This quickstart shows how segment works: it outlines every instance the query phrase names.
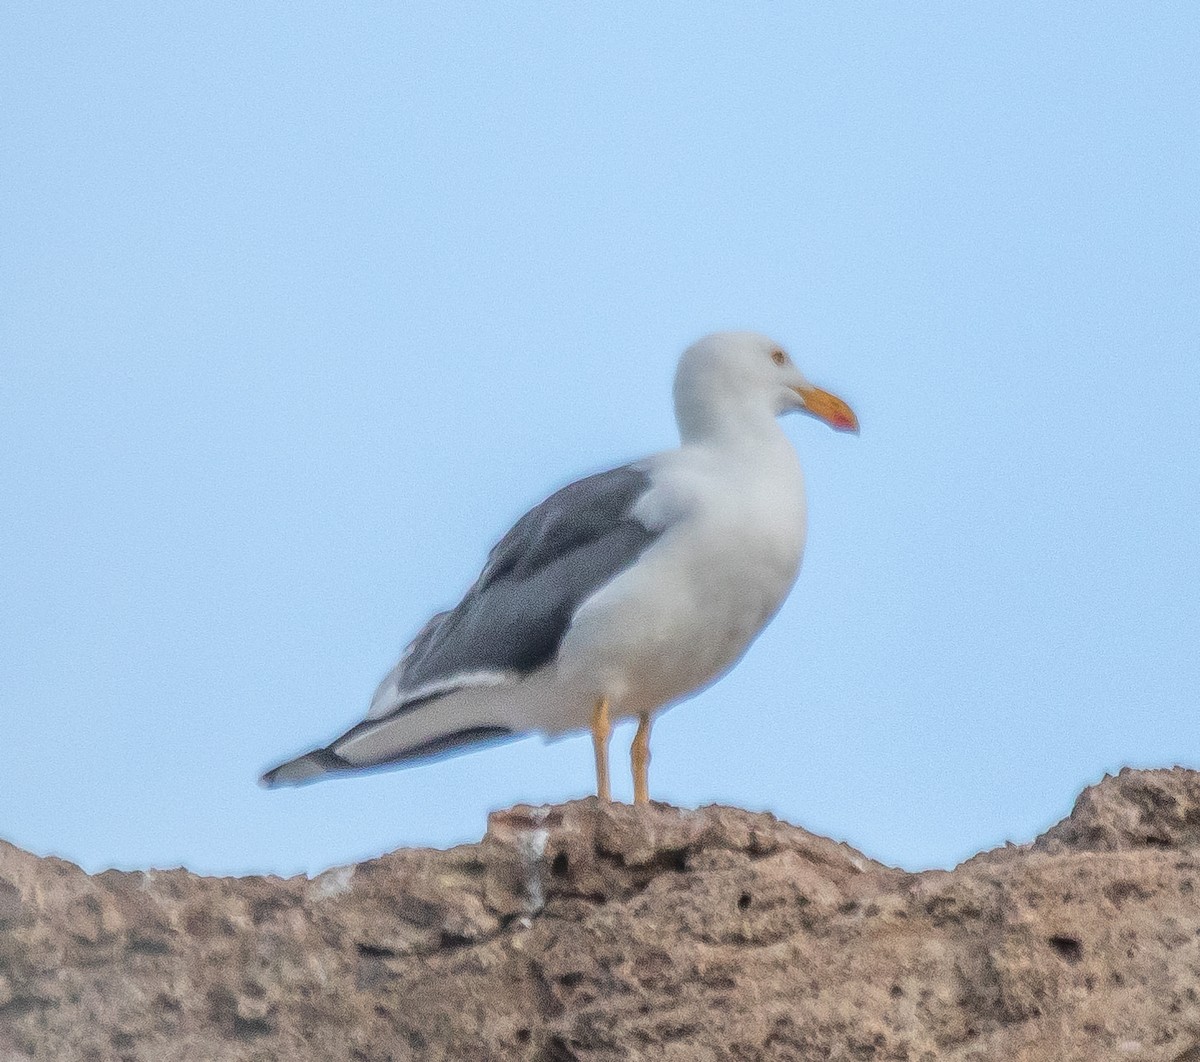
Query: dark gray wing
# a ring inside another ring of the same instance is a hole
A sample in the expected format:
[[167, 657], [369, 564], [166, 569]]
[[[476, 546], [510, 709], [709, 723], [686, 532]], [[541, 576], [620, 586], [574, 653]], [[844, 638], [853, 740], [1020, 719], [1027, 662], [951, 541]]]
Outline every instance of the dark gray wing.
[[520, 677], [552, 661], [579, 605], [600, 587], [634, 563], [664, 530], [647, 526], [631, 512], [650, 485], [650, 473], [636, 465], [627, 465], [571, 483], [526, 513], [493, 549], [479, 578], [456, 608], [435, 615], [411, 643], [397, 667], [382, 683], [367, 718], [376, 719], [410, 707], [457, 687], [499, 676]]

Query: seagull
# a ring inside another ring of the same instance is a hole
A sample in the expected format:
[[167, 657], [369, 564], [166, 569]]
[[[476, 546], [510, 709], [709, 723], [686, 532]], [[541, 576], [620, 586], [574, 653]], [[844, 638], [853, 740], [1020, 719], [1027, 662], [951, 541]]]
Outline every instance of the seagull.
[[379, 686], [364, 719], [329, 743], [276, 766], [261, 777], [269, 788], [385, 766], [407, 765], [537, 732], [549, 738], [590, 728], [594, 749], [598, 797], [610, 801], [608, 746], [613, 720], [638, 719], [631, 750], [635, 804], [648, 804], [649, 739], [653, 716], [714, 682], [734, 665], [781, 606], [797, 577], [808, 523], [799, 458], [776, 419], [794, 410], [809, 413], [839, 431], [858, 432], [858, 419], [845, 401], [809, 383], [779, 344], [754, 332], [720, 332], [703, 338], [683, 352], [674, 380], [674, 404], [681, 446], [571, 483], [525, 513], [491, 551], [480, 575], [458, 605], [429, 619]]

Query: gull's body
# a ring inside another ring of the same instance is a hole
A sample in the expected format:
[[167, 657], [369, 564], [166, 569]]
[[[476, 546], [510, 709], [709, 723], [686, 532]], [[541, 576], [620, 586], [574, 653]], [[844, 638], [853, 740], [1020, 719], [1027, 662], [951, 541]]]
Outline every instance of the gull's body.
[[607, 798], [607, 738], [611, 718], [637, 717], [641, 722], [633, 754], [638, 798], [645, 800], [649, 726], [652, 715], [707, 685], [732, 666], [782, 604], [795, 580], [804, 548], [806, 519], [803, 478], [797, 455], [775, 418], [793, 409], [806, 409], [842, 429], [857, 429], [853, 415], [841, 400], [810, 386], [773, 341], [751, 333], [723, 333], [708, 337], [685, 352], [676, 377], [675, 400], [681, 447], [571, 484], [529, 512], [494, 549], [478, 581], [454, 610], [433, 617], [380, 686], [364, 720], [331, 743], [267, 772], [267, 785], [307, 781], [323, 775], [413, 761], [525, 733], [555, 735], [591, 727], [596, 742], [598, 789]]

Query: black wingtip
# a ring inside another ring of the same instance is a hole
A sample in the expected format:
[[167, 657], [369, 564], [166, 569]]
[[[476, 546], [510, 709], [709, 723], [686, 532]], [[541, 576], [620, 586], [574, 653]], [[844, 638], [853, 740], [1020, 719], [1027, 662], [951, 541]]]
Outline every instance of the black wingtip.
[[259, 779], [259, 785], [268, 789], [291, 785], [300, 785], [315, 781], [332, 773], [348, 769], [351, 765], [329, 748], [313, 750], [273, 768], [264, 773]]

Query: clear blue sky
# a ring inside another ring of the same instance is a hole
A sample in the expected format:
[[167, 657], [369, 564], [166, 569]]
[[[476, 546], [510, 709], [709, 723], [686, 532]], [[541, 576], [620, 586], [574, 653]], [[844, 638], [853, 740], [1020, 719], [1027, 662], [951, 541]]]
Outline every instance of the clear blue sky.
[[[951, 864], [979, 848], [1028, 838], [1065, 813], [1079, 788], [1124, 765], [1200, 764], [1200, 103], [1200, 33], [1193, 4], [325, 4], [279, 3], [7, 5], [0, 27], [0, 837], [95, 868], [185, 865], [207, 872], [314, 870], [404, 845], [446, 845], [480, 837], [489, 808], [583, 796], [594, 785], [588, 740], [528, 741], [427, 767], [269, 793], [254, 784], [262, 768], [355, 722], [381, 675], [429, 612], [457, 600], [495, 539], [523, 509], [568, 479], [674, 443], [669, 387], [678, 351], [714, 327], [753, 328], [780, 339], [811, 378], [853, 401], [864, 427], [857, 440], [797, 417], [786, 423], [808, 470], [811, 527], [805, 567], [790, 602], [732, 675], [657, 724], [652, 793], [688, 807], [716, 800], [765, 809], [910, 868]], [[624, 727], [614, 742], [618, 794], [630, 794]]]

